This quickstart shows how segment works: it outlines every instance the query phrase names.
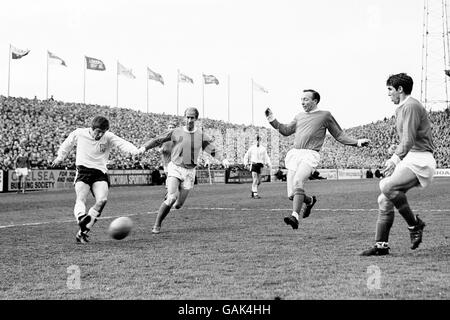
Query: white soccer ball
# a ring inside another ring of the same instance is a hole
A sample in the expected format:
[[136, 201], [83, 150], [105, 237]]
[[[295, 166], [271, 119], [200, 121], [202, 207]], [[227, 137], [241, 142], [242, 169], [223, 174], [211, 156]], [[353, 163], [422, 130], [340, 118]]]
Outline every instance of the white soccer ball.
[[119, 240], [123, 239], [129, 235], [132, 229], [133, 225], [133, 221], [128, 217], [120, 217], [115, 219], [114, 219], [109, 226], [108, 232], [110, 236], [114, 239]]

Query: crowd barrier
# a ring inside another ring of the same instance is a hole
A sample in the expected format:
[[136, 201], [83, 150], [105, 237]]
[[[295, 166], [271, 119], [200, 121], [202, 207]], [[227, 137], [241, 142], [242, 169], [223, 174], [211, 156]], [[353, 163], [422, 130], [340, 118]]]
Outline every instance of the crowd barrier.
[[[73, 188], [74, 178], [75, 180], [76, 170], [31, 170], [26, 180], [26, 190], [49, 190], [68, 189]], [[219, 183], [252, 183], [252, 177], [251, 172], [247, 170], [205, 170], [196, 170], [196, 183], [200, 184]], [[111, 186], [152, 185], [152, 181], [151, 170], [110, 170], [108, 174], [110, 178]], [[367, 169], [318, 169], [320, 177], [329, 180], [360, 179], [366, 179], [366, 175]], [[18, 190], [18, 178], [14, 170], [4, 171], [0, 170], [0, 192], [13, 192]], [[261, 173], [261, 178], [262, 182], [276, 181], [271, 173], [268, 169], [263, 169]], [[437, 169], [434, 177], [450, 177], [450, 169]]]

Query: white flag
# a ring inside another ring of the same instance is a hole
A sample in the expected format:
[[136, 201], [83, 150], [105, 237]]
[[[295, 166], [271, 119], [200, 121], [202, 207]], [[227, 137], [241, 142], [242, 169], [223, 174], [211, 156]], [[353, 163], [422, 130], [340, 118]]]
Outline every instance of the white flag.
[[123, 75], [129, 78], [134, 79], [136, 78], [133, 73], [132, 70], [133, 69], [128, 69], [126, 68], [118, 62], [117, 63], [117, 74], [119, 75]]
[[67, 66], [64, 60], [55, 55], [49, 51], [48, 52], [48, 57], [49, 61], [63, 66]]
[[267, 90], [262, 86], [253, 81], [253, 88], [255, 88], [260, 91], [266, 93], [268, 93], [268, 90]]

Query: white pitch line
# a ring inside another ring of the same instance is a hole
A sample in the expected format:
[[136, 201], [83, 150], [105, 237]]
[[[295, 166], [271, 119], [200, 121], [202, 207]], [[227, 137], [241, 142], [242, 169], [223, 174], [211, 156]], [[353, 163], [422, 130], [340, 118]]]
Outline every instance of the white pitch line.
[[[289, 211], [292, 209], [272, 208], [267, 209], [263, 208], [226, 208], [220, 207], [216, 208], [206, 207], [186, 207], [185, 210], [199, 210], [222, 211], [267, 211], [271, 212], [276, 211]], [[38, 226], [43, 225], [59, 223], [71, 223], [75, 222], [73, 219], [71, 220], [58, 220], [37, 222], [33, 222], [20, 224], [0, 225], [0, 229], [4, 229], [8, 228], [17, 227]], [[318, 208], [313, 211], [319, 211], [340, 212], [344, 211], [351, 212], [357, 212], [378, 211], [378, 209], [345, 209], [341, 208], [329, 209], [320, 209]], [[117, 218], [123, 216], [127, 217], [140, 215], [147, 214], [156, 214], [158, 211], [150, 211], [143, 213], [138, 213], [115, 216], [100, 217], [99, 220], [104, 220]], [[450, 209], [415, 209], [415, 211], [426, 212], [450, 212]]]

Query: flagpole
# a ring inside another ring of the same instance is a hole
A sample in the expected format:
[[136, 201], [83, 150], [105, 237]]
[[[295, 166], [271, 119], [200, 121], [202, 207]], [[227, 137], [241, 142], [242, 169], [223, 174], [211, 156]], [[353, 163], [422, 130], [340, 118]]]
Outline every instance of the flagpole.
[[253, 78], [251, 79], [252, 83], [252, 87], [251, 91], [252, 89], [251, 101], [252, 105], [251, 103], [251, 112], [252, 122], [252, 126], [254, 123], [254, 103], [253, 90], [254, 92], [253, 88], [254, 86], [253, 82]]
[[177, 75], [177, 113], [176, 113], [178, 117], [179, 113], [179, 75], [180, 73], [178, 68], [177, 70], [178, 74]]
[[47, 51], [47, 69], [46, 84], [46, 100], [48, 100], [48, 91], [49, 75], [49, 62], [48, 57], [49, 55]]
[[203, 111], [202, 118], [206, 117], [205, 116], [205, 110], [204, 95], [205, 80], [203, 78], [202, 85], [202, 113]]
[[147, 74], [146, 81], [147, 97], [147, 114], [149, 111], [149, 96], [148, 81], [149, 77], [148, 66], [147, 68]]
[[84, 81], [83, 88], [83, 104], [85, 104], [85, 99], [86, 79], [86, 57], [85, 55], [85, 60], [84, 75], [84, 79], [83, 83]]
[[119, 92], [118, 94], [119, 88], [119, 76], [118, 65], [119, 63], [117, 59], [117, 67], [116, 78], [117, 76], [116, 81], [116, 109], [118, 106], [118, 98]]
[[8, 98], [10, 94], [10, 71], [11, 57], [12, 53], [11, 52], [11, 43], [10, 46], [9, 50], [8, 67]]
[[228, 91], [227, 89], [228, 93], [228, 122], [230, 122], [230, 75], [228, 75]]

